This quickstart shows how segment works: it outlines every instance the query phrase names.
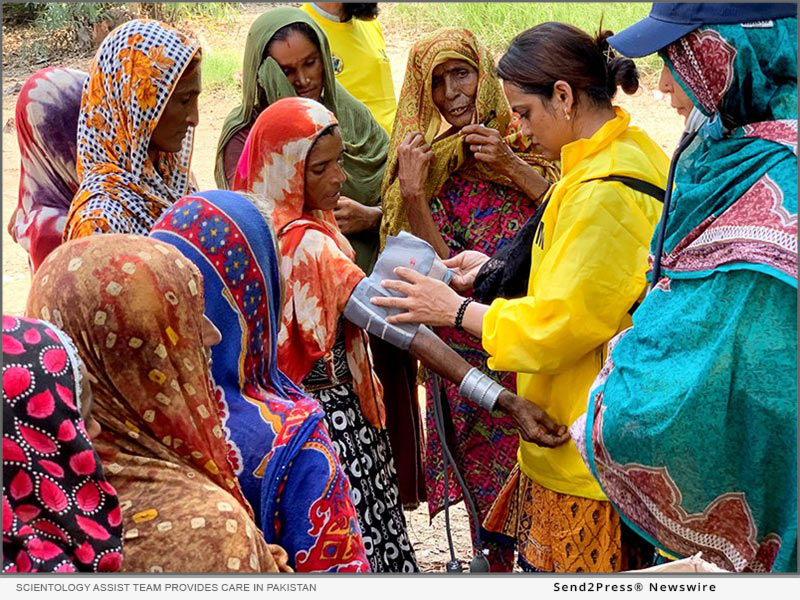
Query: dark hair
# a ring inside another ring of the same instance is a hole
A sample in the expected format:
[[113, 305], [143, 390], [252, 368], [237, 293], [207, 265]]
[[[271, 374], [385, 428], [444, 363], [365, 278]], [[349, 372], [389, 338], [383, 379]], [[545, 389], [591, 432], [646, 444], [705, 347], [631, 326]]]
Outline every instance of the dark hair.
[[343, 21], [345, 22], [349, 21], [353, 18], [366, 21], [373, 20], [378, 16], [379, 12], [378, 3], [358, 3], [344, 2], [342, 5], [344, 16]]
[[332, 124], [327, 127], [318, 135], [316, 141], [315, 139], [315, 143], [321, 138], [328, 135], [332, 135], [338, 128], [338, 124]]
[[202, 49], [198, 48], [197, 52], [193, 55], [180, 78], [192, 76], [197, 69], [201, 65], [202, 57]]
[[338, 130], [339, 124], [332, 124], [321, 131], [317, 137], [314, 141], [309, 149], [309, 155], [319, 141], [321, 139], [326, 136], [331, 135]]
[[318, 36], [312, 27], [307, 23], [300, 21], [289, 24], [277, 30], [270, 39], [265, 49], [265, 57], [269, 55], [269, 51], [272, 44], [277, 41], [286, 41], [290, 33], [295, 32], [301, 34], [308, 39], [308, 41], [314, 45], [319, 52], [321, 52], [320, 42]]
[[581, 91], [595, 105], [608, 106], [620, 86], [627, 95], [637, 91], [639, 84], [638, 72], [632, 59], [617, 56], [606, 40], [614, 33], [602, 28], [602, 19], [598, 33], [593, 37], [576, 27], [564, 23], [550, 22], [540, 24], [516, 36], [498, 63], [497, 73], [500, 78], [519, 87], [525, 93], [541, 95], [551, 99], [556, 80], [566, 81], [576, 94]]

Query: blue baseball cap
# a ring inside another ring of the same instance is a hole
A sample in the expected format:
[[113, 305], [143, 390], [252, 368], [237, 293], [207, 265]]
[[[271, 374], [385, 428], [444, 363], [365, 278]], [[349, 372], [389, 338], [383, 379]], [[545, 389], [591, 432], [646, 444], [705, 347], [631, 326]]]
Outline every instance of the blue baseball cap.
[[625, 29], [608, 39], [609, 44], [622, 55], [633, 58], [641, 57], [654, 53], [703, 25], [749, 23], [797, 16], [797, 4], [793, 3], [653, 3], [650, 14], [644, 19]]

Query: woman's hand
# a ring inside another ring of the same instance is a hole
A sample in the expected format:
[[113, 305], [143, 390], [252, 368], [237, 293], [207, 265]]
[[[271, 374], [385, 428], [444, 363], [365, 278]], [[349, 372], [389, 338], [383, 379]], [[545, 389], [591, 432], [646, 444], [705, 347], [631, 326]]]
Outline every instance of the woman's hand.
[[482, 125], [469, 125], [461, 129], [462, 133], [466, 134], [465, 140], [468, 144], [476, 160], [484, 162], [495, 171], [508, 178], [531, 199], [536, 201], [542, 198], [549, 188], [550, 182], [518, 156], [513, 151], [503, 139], [498, 131]]
[[472, 289], [476, 277], [482, 266], [489, 260], [488, 256], [480, 252], [471, 250], [467, 250], [449, 259], [444, 260], [443, 264], [454, 271], [454, 276], [450, 284], [455, 290], [462, 293]]
[[504, 390], [499, 396], [497, 406], [513, 418], [522, 437], [525, 441], [533, 443], [543, 447], [553, 448], [562, 445], [570, 439], [569, 433], [566, 426], [557, 424], [538, 406], [534, 403]]
[[408, 201], [417, 201], [424, 200], [424, 186], [429, 174], [431, 164], [434, 158], [434, 154], [421, 133], [413, 132], [407, 134], [398, 147], [398, 175], [400, 191], [403, 198]]
[[371, 299], [372, 303], [378, 306], [407, 310], [407, 312], [387, 317], [387, 321], [394, 324], [407, 323], [421, 323], [433, 326], [453, 326], [457, 311], [464, 299], [446, 284], [439, 280], [422, 275], [414, 270], [398, 266], [394, 271], [401, 280], [385, 280], [381, 283], [382, 287], [401, 293], [407, 297], [378, 296]]
[[341, 231], [345, 234], [351, 234], [366, 230], [373, 230], [378, 228], [382, 217], [382, 210], [378, 207], [369, 207], [349, 198], [341, 196], [334, 210], [334, 216]]
[[292, 573], [294, 572], [292, 568], [288, 563], [289, 558], [287, 552], [280, 546], [276, 544], [268, 544], [269, 550], [280, 572]]
[[465, 140], [474, 156], [478, 160], [485, 163], [498, 173], [510, 178], [516, 169], [520, 168], [520, 163], [525, 164], [520, 158], [516, 156], [497, 130], [478, 124], [463, 127], [460, 132], [466, 135]]

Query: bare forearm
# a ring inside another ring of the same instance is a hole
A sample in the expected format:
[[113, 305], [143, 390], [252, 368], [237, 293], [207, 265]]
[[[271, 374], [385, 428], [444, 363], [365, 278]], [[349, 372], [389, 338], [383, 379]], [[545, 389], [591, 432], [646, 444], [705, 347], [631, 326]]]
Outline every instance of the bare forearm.
[[376, 206], [365, 206], [368, 214], [365, 223], [364, 230], [379, 230], [383, 214], [382, 209], [379, 204]]
[[463, 379], [471, 367], [466, 361], [446, 344], [431, 330], [424, 326], [420, 326], [409, 347], [409, 352], [429, 369], [444, 378], [458, 385]]
[[549, 187], [551, 183], [519, 157], [515, 156], [513, 162], [513, 167], [507, 171], [507, 175], [521, 191], [530, 198], [534, 200], [541, 199]]
[[473, 367], [425, 326], [419, 326], [414, 333], [408, 346], [402, 342], [402, 331], [397, 337], [395, 344], [403, 348], [407, 347], [409, 352], [433, 372], [459, 386], [459, 393], [472, 402], [487, 410], [501, 409], [511, 416], [517, 424], [524, 439], [544, 446], [551, 447], [564, 443], [568, 438], [566, 427], [559, 427], [535, 404], [510, 392]]
[[[414, 337], [409, 348], [410, 353], [433, 372], [456, 385], [460, 385], [464, 378], [471, 369], [471, 365], [447, 345], [427, 327], [421, 326]], [[519, 409], [520, 404], [526, 401], [507, 390], [503, 390], [498, 397], [496, 407], [512, 414]]]
[[482, 338], [482, 327], [484, 315], [488, 310], [490, 306], [475, 302], [471, 302], [466, 309], [462, 321], [462, 328], [477, 338]]
[[433, 219], [428, 203], [422, 198], [403, 198], [406, 207], [410, 225], [413, 234], [431, 244], [438, 255], [443, 259], [449, 257], [449, 249], [441, 235]]

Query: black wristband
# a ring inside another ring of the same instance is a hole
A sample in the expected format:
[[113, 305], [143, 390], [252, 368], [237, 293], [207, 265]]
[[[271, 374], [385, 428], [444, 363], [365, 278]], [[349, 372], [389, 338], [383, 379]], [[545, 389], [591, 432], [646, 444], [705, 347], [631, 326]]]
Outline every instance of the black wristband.
[[471, 297], [465, 299], [460, 306], [457, 312], [455, 319], [454, 326], [457, 330], [463, 330], [462, 324], [463, 318], [465, 314], [466, 309], [469, 304], [475, 300]]

